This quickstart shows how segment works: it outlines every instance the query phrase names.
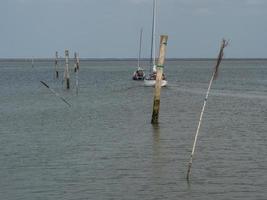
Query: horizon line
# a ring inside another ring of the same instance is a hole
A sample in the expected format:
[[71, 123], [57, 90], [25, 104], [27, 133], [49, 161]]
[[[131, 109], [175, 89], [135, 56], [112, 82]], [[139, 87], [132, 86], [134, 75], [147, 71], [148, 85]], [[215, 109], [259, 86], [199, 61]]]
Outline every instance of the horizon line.
[[[56, 58], [50, 57], [30, 57], [32, 58], [26, 57], [13, 57], [9, 58], [0, 58], [0, 60], [38, 60], [53, 60]], [[138, 58], [127, 57], [127, 58], [110, 57], [96, 58], [84, 57], [80, 57], [80, 60], [118, 60], [137, 60]], [[166, 58], [166, 60], [215, 60], [218, 58], [204, 58], [194, 57], [180, 58], [168, 57], [170, 58]], [[222, 58], [225, 60], [267, 60], [267, 56], [266, 58], [256, 57], [247, 58], [241, 57], [233, 57], [231, 58]], [[144, 61], [148, 61], [151, 59], [149, 58], [142, 58], [140, 60]], [[64, 57], [60, 57], [59, 59], [64, 59]], [[70, 60], [75, 58], [69, 58]]]

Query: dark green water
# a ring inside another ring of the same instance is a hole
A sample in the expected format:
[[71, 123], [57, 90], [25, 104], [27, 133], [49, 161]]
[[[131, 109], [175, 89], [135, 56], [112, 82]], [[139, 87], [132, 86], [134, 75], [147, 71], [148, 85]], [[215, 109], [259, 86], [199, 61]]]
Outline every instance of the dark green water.
[[[165, 70], [170, 86], [162, 89], [159, 127], [154, 127], [150, 124], [153, 96], [153, 88], [144, 87], [142, 82], [131, 81], [131, 76], [136, 67], [136, 61], [81, 61], [79, 96], [76, 96], [74, 84], [74, 73], [71, 74], [71, 91], [66, 91], [62, 85], [63, 68], [60, 69], [60, 81], [53, 80], [53, 61], [40, 62], [35, 61], [33, 69], [30, 62], [1, 60], [0, 65], [0, 196], [3, 200], [69, 199], [77, 200], [82, 199], [114, 199], [131, 200], [180, 199], [186, 200], [199, 199], [211, 200], [226, 199], [241, 200], [266, 199], [267, 169], [267, 60], [229, 60], [222, 63], [218, 80], [214, 81], [205, 112], [194, 159], [192, 171], [192, 180], [189, 185], [185, 178], [190, 154], [199, 117], [206, 91], [213, 69], [214, 61], [167, 61]], [[72, 104], [70, 108], [39, 82], [44, 81], [52, 88]]]

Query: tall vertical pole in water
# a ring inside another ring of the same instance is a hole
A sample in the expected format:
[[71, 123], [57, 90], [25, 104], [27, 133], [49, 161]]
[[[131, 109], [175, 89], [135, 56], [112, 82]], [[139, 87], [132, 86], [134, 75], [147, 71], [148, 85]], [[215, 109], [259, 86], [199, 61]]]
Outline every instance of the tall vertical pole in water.
[[69, 66], [69, 51], [67, 50], [65, 50], [65, 66], [66, 64], [65, 69], [64, 78], [66, 86], [66, 89], [70, 89], [70, 81]]
[[55, 76], [58, 80], [59, 77], [58, 66], [58, 53], [56, 50], [55, 57]]
[[158, 124], [159, 111], [160, 105], [160, 100], [161, 84], [163, 71], [165, 58], [167, 42], [168, 40], [168, 36], [166, 35], [161, 35], [160, 40], [160, 49], [159, 58], [157, 66], [157, 72], [155, 89], [154, 96], [153, 110], [151, 122], [153, 124]]
[[78, 71], [77, 70], [77, 54], [78, 53], [74, 52], [74, 72]]
[[79, 70], [80, 66], [80, 62], [79, 55], [77, 52], [77, 70]]
[[74, 70], [76, 74], [76, 85], [75, 83], [76, 87], [76, 95], [78, 95], [79, 83], [79, 64], [80, 66], [79, 61], [79, 57], [77, 53], [75, 52], [74, 56], [75, 60], [75, 69]]

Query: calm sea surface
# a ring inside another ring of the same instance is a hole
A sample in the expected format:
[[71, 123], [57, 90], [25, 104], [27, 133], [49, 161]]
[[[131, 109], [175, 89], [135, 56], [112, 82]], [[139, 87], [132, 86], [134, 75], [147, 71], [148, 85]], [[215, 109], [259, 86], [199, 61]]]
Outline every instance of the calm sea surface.
[[[60, 80], [53, 80], [53, 61], [35, 61], [33, 68], [30, 61], [9, 61], [1, 60], [0, 66], [0, 200], [34, 200], [38, 199], [51, 200], [78, 200], [82, 199], [99, 200], [111, 199], [132, 200], [180, 199], [187, 200], [267, 200], [267, 60], [226, 60], [221, 64], [219, 77], [213, 84], [205, 112], [194, 159], [190, 185], [186, 180], [187, 166], [202, 105], [215, 62], [211, 60], [191, 61], [167, 61], [165, 70], [170, 85], [161, 91], [160, 126], [154, 127], [150, 124], [153, 99], [153, 88], [143, 86], [142, 81], [132, 81], [131, 76], [136, 67], [136, 61], [82, 61], [79, 76], [80, 85], [78, 97], [75, 90], [75, 74], [71, 73], [71, 91], [65, 90], [62, 84], [63, 62], [60, 69]], [[73, 106], [69, 107], [39, 82], [44, 81]], [[73, 62], [69, 64], [73, 69]]]

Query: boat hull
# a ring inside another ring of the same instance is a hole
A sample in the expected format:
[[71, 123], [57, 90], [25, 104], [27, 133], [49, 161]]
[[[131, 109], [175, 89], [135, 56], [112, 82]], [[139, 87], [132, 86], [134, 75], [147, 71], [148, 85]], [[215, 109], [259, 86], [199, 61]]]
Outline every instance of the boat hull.
[[144, 80], [145, 78], [145, 74], [142, 68], [138, 68], [138, 70], [133, 73], [132, 79], [135, 80]]
[[139, 74], [134, 74], [132, 78], [134, 80], [144, 80], [145, 78], [145, 74], [137, 75]]
[[135, 80], [144, 80], [144, 77], [142, 76], [133, 76], [132, 79]]
[[[154, 87], [156, 83], [156, 80], [149, 80], [145, 79], [144, 81], [144, 85], [148, 87]], [[163, 87], [167, 86], [167, 81], [165, 80], [161, 80], [161, 87]]]

